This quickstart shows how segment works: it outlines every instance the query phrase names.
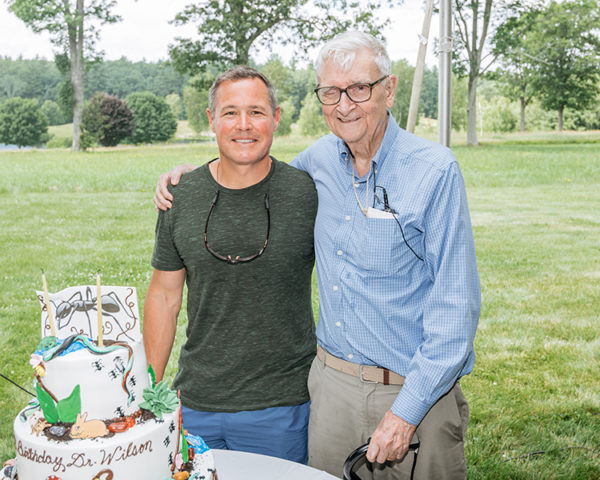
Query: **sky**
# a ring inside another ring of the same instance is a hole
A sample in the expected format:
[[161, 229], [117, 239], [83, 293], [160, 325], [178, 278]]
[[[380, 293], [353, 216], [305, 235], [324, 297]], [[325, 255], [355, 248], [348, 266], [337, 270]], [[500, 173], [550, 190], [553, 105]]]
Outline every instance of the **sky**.
[[[195, 38], [195, 27], [189, 25], [183, 26], [175, 26], [169, 23], [191, 0], [119, 0], [113, 12], [122, 16], [122, 21], [115, 24], [101, 26], [101, 37], [97, 47], [105, 52], [104, 59], [115, 60], [124, 57], [132, 61], [155, 61], [168, 59], [168, 46], [178, 36]], [[403, 5], [391, 11], [388, 7], [383, 9], [378, 13], [382, 18], [391, 17], [391, 25], [384, 31], [387, 41], [387, 48], [392, 61], [406, 59], [411, 65], [415, 65], [424, 15], [424, 0], [405, 0]], [[6, 3], [0, 0], [0, 56], [14, 58], [21, 56], [26, 59], [38, 57], [53, 60], [53, 48], [46, 33], [35, 34], [19, 19], [7, 9]], [[430, 67], [436, 64], [437, 60], [433, 53], [434, 40], [437, 36], [439, 18], [434, 14], [431, 25], [427, 52], [426, 63]], [[273, 51], [288, 65], [293, 53], [293, 45], [288, 48], [275, 47]], [[266, 61], [271, 54], [266, 51], [259, 51], [251, 57], [258, 63]], [[312, 59], [316, 52], [308, 52]]]

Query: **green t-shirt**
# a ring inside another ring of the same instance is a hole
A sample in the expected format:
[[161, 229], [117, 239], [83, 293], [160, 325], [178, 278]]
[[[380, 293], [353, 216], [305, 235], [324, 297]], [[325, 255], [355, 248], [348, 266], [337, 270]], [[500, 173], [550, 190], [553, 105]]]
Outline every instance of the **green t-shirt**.
[[[317, 209], [317, 193], [313, 182], [306, 173], [274, 159], [266, 179], [250, 187], [233, 191], [218, 185], [211, 175], [207, 164], [182, 177], [178, 185], [172, 188], [174, 199], [172, 209], [159, 213], [152, 264], [154, 268], [165, 271], [186, 270], [188, 326], [187, 339], [180, 352], [179, 369], [172, 386], [181, 390], [182, 404], [195, 410], [232, 412], [295, 405], [308, 401], [307, 376], [316, 348], [311, 299], [311, 277], [314, 264], [313, 228]], [[232, 265], [215, 258], [204, 246], [204, 230], [211, 203], [218, 189], [219, 197], [210, 217], [207, 236], [209, 246], [219, 254], [246, 257], [256, 254], [265, 242], [267, 228], [267, 213], [264, 196], [269, 193], [270, 231], [268, 244], [263, 254], [251, 262]]]

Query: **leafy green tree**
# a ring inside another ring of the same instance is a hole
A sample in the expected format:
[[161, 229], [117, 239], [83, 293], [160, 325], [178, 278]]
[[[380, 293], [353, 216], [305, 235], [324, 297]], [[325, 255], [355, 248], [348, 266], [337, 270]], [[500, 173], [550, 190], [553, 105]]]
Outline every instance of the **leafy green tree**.
[[250, 64], [250, 48], [263, 47], [271, 48], [274, 43], [284, 45], [294, 42], [298, 47], [297, 51], [304, 52], [310, 47], [319, 44], [341, 31], [347, 30], [351, 27], [370, 32], [379, 37], [383, 26], [389, 24], [389, 19], [378, 24], [375, 13], [383, 3], [397, 3], [397, 0], [366, 0], [359, 2], [344, 0], [317, 0], [311, 3], [310, 9], [305, 0], [205, 0], [190, 3], [174, 19], [175, 25], [197, 24], [199, 39], [177, 38], [175, 44], [169, 47], [170, 56], [177, 71], [195, 74], [210, 65], [217, 65], [220, 69], [237, 64]]
[[536, 60], [533, 88], [539, 95], [543, 109], [558, 111], [558, 130], [563, 131], [563, 113], [566, 108], [582, 110], [594, 104], [600, 90], [600, 73], [599, 69], [600, 41], [598, 34], [600, 27], [600, 10], [596, 0], [572, 0], [561, 2], [552, 1], [534, 23], [531, 32], [527, 33], [529, 44], [537, 47], [531, 54]]
[[276, 91], [278, 102], [281, 103], [290, 97], [292, 90], [292, 70], [286, 67], [278, 56], [273, 56], [264, 66], [260, 67], [260, 71], [267, 76], [267, 77], [272, 84]]
[[50, 125], [60, 125], [64, 123], [64, 118], [61, 110], [57, 103], [51, 100], [47, 100], [41, 105], [41, 110], [46, 116]]
[[215, 75], [211, 72], [204, 72], [192, 78], [187, 86], [185, 87], [183, 92], [184, 104], [189, 125], [193, 128], [196, 133], [201, 133], [209, 128], [208, 118], [206, 112], [208, 105], [208, 93], [211, 85], [215, 79]]
[[295, 108], [294, 104], [292, 100], [288, 98], [288, 99], [281, 103], [280, 104], [280, 122], [277, 130], [276, 135], [280, 136], [289, 135], [291, 132], [291, 128], [293, 121], [293, 117]]
[[73, 120], [74, 102], [73, 89], [71, 81], [65, 78], [59, 85], [57, 96], [57, 102], [62, 112], [63, 116], [67, 122], [72, 122]]
[[35, 98], [42, 102], [46, 100], [55, 100], [58, 86], [61, 80], [61, 75], [54, 63], [43, 59], [28, 59], [18, 58], [15, 60], [8, 58], [0, 58], [0, 97], [4, 97], [11, 98], [17, 96], [24, 98]]
[[477, 84], [479, 79], [492, 64], [494, 60], [489, 58], [485, 60], [488, 56], [486, 40], [492, 24], [492, 0], [453, 0], [453, 14], [456, 27], [454, 40], [453, 57], [453, 71], [460, 76], [466, 76], [468, 80], [467, 115], [467, 145], [477, 145]]
[[113, 23], [121, 19], [110, 12], [117, 2], [113, 0], [69, 0], [6, 0], [11, 11], [36, 33], [46, 31], [50, 34], [52, 42], [69, 61], [69, 70], [74, 100], [73, 109], [73, 150], [79, 150], [80, 128], [84, 106], [84, 94], [85, 58], [94, 58], [94, 44], [98, 33], [95, 24]]
[[101, 145], [106, 146], [113, 146], [117, 145], [126, 138], [132, 135], [135, 128], [136, 124], [132, 111], [128, 108], [127, 103], [117, 97], [103, 93], [98, 93], [89, 101], [84, 110], [82, 126], [82, 144], [86, 148], [97, 142]]
[[500, 82], [503, 95], [512, 100], [520, 101], [520, 132], [525, 131], [525, 114], [526, 108], [534, 97], [533, 79], [535, 75], [537, 60], [528, 52], [533, 50], [527, 34], [531, 31], [541, 10], [525, 5], [521, 8], [515, 8], [508, 17], [496, 30], [491, 42], [493, 47], [493, 51], [497, 58], [498, 66], [490, 76]]
[[392, 63], [392, 73], [397, 76], [397, 83], [395, 95], [394, 104], [390, 110], [399, 125], [404, 127], [407, 121], [413, 80], [415, 67], [409, 65], [408, 61], [403, 59]]
[[181, 120], [185, 119], [185, 111], [182, 99], [177, 93], [171, 93], [165, 97], [165, 100], [171, 109], [172, 112], [176, 119]]
[[136, 127], [133, 133], [129, 138], [132, 143], [137, 144], [144, 143], [163, 142], [168, 140], [175, 134], [177, 127], [177, 122], [175, 117], [165, 100], [149, 92], [137, 92], [127, 96], [127, 103], [134, 115]]
[[422, 87], [420, 99], [420, 107], [423, 111], [423, 115], [427, 118], [437, 118], [438, 114], [438, 72], [437, 67], [433, 67], [431, 70], [427, 68], [424, 70]]
[[37, 101], [32, 99], [23, 99], [19, 97], [15, 97], [7, 100], [0, 105], [0, 143], [11, 144], [15, 144], [20, 148], [23, 146], [32, 146], [40, 144], [47, 140], [48, 134], [48, 120], [45, 115], [41, 112]]
[[302, 107], [298, 122], [301, 134], [307, 136], [320, 136], [329, 133], [329, 130], [323, 117], [320, 103], [314, 93], [310, 92], [306, 96], [302, 103]]
[[451, 125], [452, 129], [459, 131], [467, 129], [467, 104], [468, 90], [466, 78], [452, 75], [451, 84], [452, 98], [451, 97], [452, 106], [452, 112]]

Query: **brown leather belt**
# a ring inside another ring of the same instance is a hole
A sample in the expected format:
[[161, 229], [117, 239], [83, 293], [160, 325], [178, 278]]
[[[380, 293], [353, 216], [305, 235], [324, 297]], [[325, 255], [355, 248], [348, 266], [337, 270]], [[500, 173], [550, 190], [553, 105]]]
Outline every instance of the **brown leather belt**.
[[320, 346], [317, 346], [317, 356], [324, 365], [346, 374], [360, 378], [362, 382], [373, 383], [381, 383], [385, 385], [403, 385], [404, 381], [404, 377], [383, 367], [362, 365], [346, 361], [329, 353]]

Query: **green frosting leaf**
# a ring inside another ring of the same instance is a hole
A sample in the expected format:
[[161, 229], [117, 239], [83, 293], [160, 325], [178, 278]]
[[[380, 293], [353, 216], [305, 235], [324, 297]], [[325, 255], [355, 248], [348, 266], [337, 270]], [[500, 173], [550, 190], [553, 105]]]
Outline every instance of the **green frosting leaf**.
[[75, 423], [77, 416], [77, 414], [81, 413], [81, 409], [80, 386], [76, 385], [73, 390], [71, 394], [66, 398], [59, 401], [56, 406], [58, 414], [59, 419], [63, 422], [68, 423]]
[[156, 385], [156, 380], [155, 373], [151, 364], [149, 364], [148, 369], [148, 370], [150, 377], [151, 383], [151, 387], [154, 387], [155, 383]]
[[181, 451], [183, 463], [187, 463], [189, 460], [189, 447], [183, 431], [183, 429], [182, 428], [180, 432], [181, 438]]
[[48, 392], [47, 392], [40, 387], [39, 382], [36, 385], [36, 391], [38, 400], [46, 421], [50, 423], [56, 423], [59, 418], [57, 409], [54, 401]]

